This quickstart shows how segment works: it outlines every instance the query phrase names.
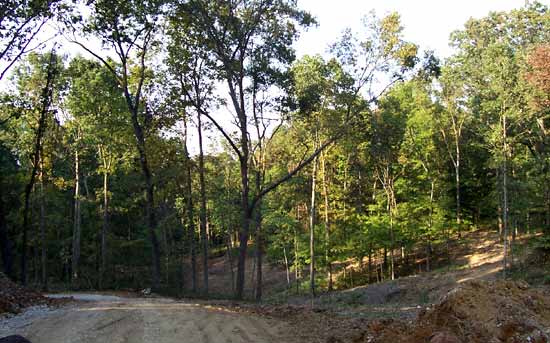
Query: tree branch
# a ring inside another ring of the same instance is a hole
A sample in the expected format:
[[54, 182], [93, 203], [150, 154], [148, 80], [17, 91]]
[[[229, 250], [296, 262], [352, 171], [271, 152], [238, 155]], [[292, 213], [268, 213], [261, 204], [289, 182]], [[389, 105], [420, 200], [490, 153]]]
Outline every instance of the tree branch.
[[267, 194], [278, 187], [280, 185], [290, 179], [300, 171], [317, 157], [322, 151], [341, 137], [341, 133], [331, 138], [324, 143], [311, 154], [308, 158], [304, 160], [296, 167], [286, 175], [275, 181], [268, 186], [263, 189], [258, 195], [256, 195], [249, 206], [249, 211], [252, 211], [258, 202], [260, 200]]
[[114, 68], [102, 57], [88, 48], [83, 44], [78, 41], [74, 40], [69, 40], [69, 42], [79, 45], [79, 46], [99, 60], [110, 72], [114, 75], [118, 82], [122, 84], [123, 81], [121, 79]]

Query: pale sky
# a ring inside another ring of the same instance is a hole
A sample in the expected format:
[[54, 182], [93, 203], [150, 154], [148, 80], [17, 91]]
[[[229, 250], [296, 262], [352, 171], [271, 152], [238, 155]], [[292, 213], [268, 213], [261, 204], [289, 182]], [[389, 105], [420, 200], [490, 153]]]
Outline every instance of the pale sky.
[[[354, 31], [362, 30], [361, 19], [373, 9], [379, 17], [396, 10], [401, 16], [405, 39], [419, 45], [421, 50], [434, 50], [436, 55], [441, 58], [449, 57], [453, 52], [448, 45], [450, 32], [463, 28], [465, 22], [471, 17], [480, 18], [485, 16], [492, 11], [507, 11], [524, 6], [527, 0], [356, 0], [298, 0], [298, 7], [309, 12], [318, 20], [318, 26], [310, 28], [307, 32], [302, 32], [300, 38], [294, 45], [298, 56], [320, 54], [328, 57], [327, 47], [338, 40], [344, 29], [350, 28]], [[79, 52], [83, 55], [92, 58], [88, 54], [72, 44], [60, 40], [63, 45], [62, 50], [72, 55]], [[221, 109], [219, 113], [213, 115], [225, 124], [230, 125], [226, 112]], [[207, 145], [213, 143], [213, 138], [220, 136], [215, 132], [210, 130], [207, 134]], [[196, 137], [191, 137], [191, 151], [195, 153], [195, 143]], [[0, 82], [0, 90], [6, 86], [7, 77]], [[550, 0], [539, 0], [545, 4], [550, 5]]]
[[[420, 45], [421, 50], [433, 49], [438, 57], [448, 57], [452, 52], [448, 45], [450, 32], [463, 28], [464, 23], [471, 17], [480, 18], [492, 11], [507, 11], [524, 6], [526, 0], [339, 0], [335, 1], [323, 0], [298, 0], [299, 7], [309, 12], [317, 18], [319, 25], [302, 34], [301, 38], [295, 45], [299, 57], [305, 54], [318, 54], [325, 55], [327, 46], [337, 40], [345, 28], [349, 27], [356, 31], [361, 28], [361, 19], [373, 9], [379, 17], [396, 10], [401, 16], [405, 37], [409, 41]], [[543, 0], [542, 3], [550, 4], [550, 0]]]

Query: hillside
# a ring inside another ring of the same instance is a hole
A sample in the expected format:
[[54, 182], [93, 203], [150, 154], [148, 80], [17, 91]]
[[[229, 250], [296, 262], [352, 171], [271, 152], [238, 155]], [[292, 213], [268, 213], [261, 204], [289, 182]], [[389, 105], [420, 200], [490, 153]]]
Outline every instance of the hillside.
[[[476, 231], [467, 234], [459, 244], [453, 241], [451, 253], [454, 263], [432, 272], [403, 277], [396, 280], [360, 286], [345, 290], [324, 294], [313, 300], [306, 296], [294, 296], [287, 299], [293, 305], [266, 306], [260, 310], [277, 317], [284, 318], [297, 326], [297, 334], [301, 334], [304, 341], [321, 342], [490, 342], [547, 342], [550, 337], [550, 287], [547, 283], [531, 286], [525, 281], [502, 281], [502, 247], [495, 232]], [[517, 240], [517, 251], [522, 253], [514, 259], [517, 265], [513, 277], [529, 276], [540, 282], [540, 275], [547, 273], [548, 265], [527, 265], [533, 251], [525, 246], [528, 236]]]

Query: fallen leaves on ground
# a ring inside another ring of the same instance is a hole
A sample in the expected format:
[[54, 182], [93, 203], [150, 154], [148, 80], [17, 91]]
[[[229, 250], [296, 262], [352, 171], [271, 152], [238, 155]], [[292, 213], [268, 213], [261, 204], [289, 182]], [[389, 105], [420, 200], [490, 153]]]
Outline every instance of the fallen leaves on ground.
[[45, 297], [40, 293], [17, 284], [13, 282], [2, 273], [0, 273], [0, 314], [7, 313], [19, 313], [24, 309], [31, 306], [40, 305], [59, 306], [57, 305], [68, 303], [66, 302], [71, 300], [67, 298], [52, 299]]

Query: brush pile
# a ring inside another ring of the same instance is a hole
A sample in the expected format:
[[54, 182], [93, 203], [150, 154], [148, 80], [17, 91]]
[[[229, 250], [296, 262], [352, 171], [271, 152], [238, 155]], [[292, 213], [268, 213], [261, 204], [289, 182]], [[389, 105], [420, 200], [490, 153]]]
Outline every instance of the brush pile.
[[14, 314], [19, 313], [24, 309], [31, 306], [42, 305], [56, 305], [60, 303], [61, 299], [50, 299], [44, 296], [40, 293], [18, 285], [12, 281], [2, 273], [0, 273], [0, 314], [7, 313], [12, 313]]

